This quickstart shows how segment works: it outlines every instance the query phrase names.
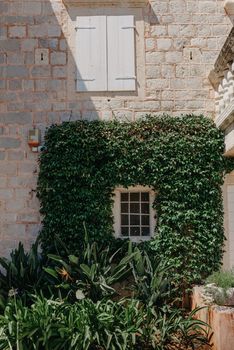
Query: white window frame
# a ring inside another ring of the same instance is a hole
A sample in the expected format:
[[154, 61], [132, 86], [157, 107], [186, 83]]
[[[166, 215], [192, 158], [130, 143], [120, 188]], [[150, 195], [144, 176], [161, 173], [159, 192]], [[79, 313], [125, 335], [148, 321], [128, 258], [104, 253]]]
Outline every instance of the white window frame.
[[[149, 240], [155, 235], [156, 219], [156, 212], [153, 208], [153, 204], [155, 200], [156, 193], [155, 192], [151, 187], [138, 185], [136, 186], [131, 186], [127, 188], [121, 187], [119, 187], [115, 188], [114, 193], [113, 214], [114, 222], [114, 229], [115, 237], [118, 238], [125, 239], [127, 238], [134, 242], [148, 241]], [[147, 192], [149, 193], [150, 219], [150, 235], [148, 236], [132, 236], [126, 237], [121, 235], [121, 193], [128, 193], [131, 192]]]

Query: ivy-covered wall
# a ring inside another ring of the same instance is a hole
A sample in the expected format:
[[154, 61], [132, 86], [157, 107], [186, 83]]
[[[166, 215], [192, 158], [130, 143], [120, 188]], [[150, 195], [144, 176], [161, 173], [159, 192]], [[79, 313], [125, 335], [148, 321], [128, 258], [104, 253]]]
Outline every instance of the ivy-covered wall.
[[139, 184], [153, 187], [157, 193], [154, 205], [157, 212], [157, 225], [154, 238], [150, 244], [160, 257], [174, 265], [174, 277], [190, 282], [197, 281], [219, 267], [222, 258], [224, 237], [223, 228], [223, 211], [221, 187], [226, 165], [223, 155], [224, 149], [224, 137], [222, 132], [216, 128], [212, 121], [202, 116], [189, 115], [178, 117], [163, 116], [159, 117], [149, 116], [144, 119], [132, 123], [112, 121], [107, 122], [97, 121], [66, 122], [61, 125], [54, 125], [49, 128], [46, 135], [45, 150], [40, 157], [40, 171], [38, 183], [38, 195], [41, 202], [41, 212], [44, 216], [41, 234], [42, 245], [45, 252], [52, 251], [56, 235], [63, 240], [70, 252], [74, 252], [80, 248], [84, 237], [83, 223], [85, 222], [90, 239], [103, 241], [113, 238], [112, 194], [115, 187], [120, 185], [128, 187]]

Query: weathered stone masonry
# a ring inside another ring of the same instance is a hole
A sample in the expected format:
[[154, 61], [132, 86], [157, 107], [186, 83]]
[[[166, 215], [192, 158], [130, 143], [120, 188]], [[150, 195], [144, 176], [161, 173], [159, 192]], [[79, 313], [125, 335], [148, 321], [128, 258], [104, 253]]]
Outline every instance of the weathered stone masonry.
[[[150, 1], [150, 5], [139, 10], [144, 31], [144, 38], [138, 38], [144, 50], [139, 69], [141, 76], [141, 92], [136, 94], [94, 94], [90, 93], [80, 94], [75, 91], [75, 86], [72, 76], [74, 72], [72, 65], [71, 28], [72, 24], [71, 11], [64, 4], [62, 0], [12, 0], [0, 1], [0, 243], [0, 255], [8, 255], [9, 251], [16, 246], [20, 239], [28, 246], [36, 236], [40, 225], [39, 206], [35, 193], [37, 174], [37, 156], [31, 152], [27, 144], [28, 130], [34, 125], [43, 131], [48, 125], [66, 120], [73, 120], [83, 118], [91, 119], [96, 118], [106, 119], [113, 118], [133, 120], [149, 112], [177, 114], [194, 112], [214, 116], [215, 109], [214, 100], [214, 91], [208, 79], [208, 75], [232, 26], [230, 19], [225, 13], [222, 0], [195, 0], [191, 1], [179, 0], [164, 0]], [[37, 57], [43, 48], [45, 60], [42, 65]]]

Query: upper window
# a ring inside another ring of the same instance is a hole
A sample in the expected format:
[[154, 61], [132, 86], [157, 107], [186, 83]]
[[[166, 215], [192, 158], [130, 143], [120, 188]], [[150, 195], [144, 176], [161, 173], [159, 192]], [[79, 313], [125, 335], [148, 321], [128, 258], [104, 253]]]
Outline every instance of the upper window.
[[115, 230], [116, 236], [124, 238], [129, 238], [135, 241], [146, 240], [153, 236], [155, 227], [155, 213], [152, 207], [153, 201], [154, 203], [155, 194], [150, 188], [141, 186], [137, 186], [135, 187], [131, 187], [127, 189], [119, 188], [115, 190], [114, 213], [114, 220]]
[[135, 52], [135, 25], [134, 16], [130, 15], [125, 16], [104, 16], [81, 16], [77, 17], [76, 32], [77, 32], [76, 41], [76, 54], [77, 76], [77, 91], [83, 92], [90, 91], [135, 91], [136, 87]]

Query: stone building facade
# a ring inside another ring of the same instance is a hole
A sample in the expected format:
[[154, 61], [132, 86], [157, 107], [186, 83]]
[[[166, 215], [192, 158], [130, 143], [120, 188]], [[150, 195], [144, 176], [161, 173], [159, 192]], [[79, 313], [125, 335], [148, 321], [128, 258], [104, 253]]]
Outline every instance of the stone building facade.
[[[34, 127], [38, 128], [43, 132], [47, 126], [64, 121], [83, 119], [105, 119], [134, 120], [151, 112], [155, 114], [168, 113], [174, 115], [185, 113], [205, 114], [215, 119], [215, 88], [209, 79], [209, 75], [231, 30], [233, 17], [225, 11], [224, 0], [87, 0], [1, 0], [0, 5], [0, 191], [0, 255], [8, 255], [10, 250], [16, 246], [20, 240], [28, 247], [37, 235], [40, 225], [39, 206], [35, 191], [38, 170], [37, 153], [33, 153], [27, 143], [28, 131]], [[96, 16], [103, 15], [121, 16], [128, 15], [134, 16], [136, 28], [136, 91], [79, 92], [76, 88], [77, 51], [76, 46], [76, 17], [81, 16]], [[234, 229], [226, 257], [226, 267], [234, 263]], [[227, 182], [234, 188], [234, 176], [229, 175]]]

